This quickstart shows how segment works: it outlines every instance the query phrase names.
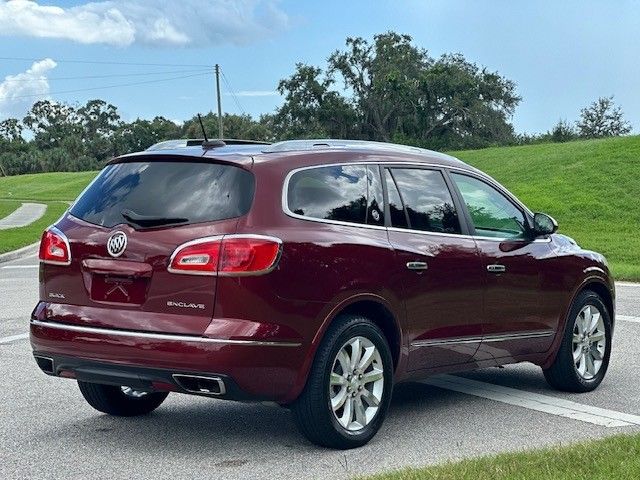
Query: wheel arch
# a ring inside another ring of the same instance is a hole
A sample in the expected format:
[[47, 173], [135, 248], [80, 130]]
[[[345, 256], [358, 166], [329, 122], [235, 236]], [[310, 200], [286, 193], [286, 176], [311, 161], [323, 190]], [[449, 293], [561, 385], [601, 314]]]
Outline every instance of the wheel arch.
[[567, 318], [575, 301], [580, 294], [585, 291], [592, 291], [600, 296], [608, 311], [611, 321], [612, 332], [614, 327], [615, 307], [615, 297], [607, 283], [604, 279], [598, 276], [591, 276], [586, 278], [574, 289], [569, 302], [560, 320], [559, 327], [553, 343], [545, 360], [539, 364], [543, 369], [549, 367], [555, 359], [559, 349], [565, 330], [567, 322]]
[[343, 300], [333, 307], [327, 316], [312, 342], [314, 346], [314, 353], [331, 324], [342, 315], [361, 315], [366, 317], [371, 320], [374, 324], [380, 328], [388, 342], [391, 352], [395, 370], [397, 371], [402, 359], [403, 334], [398, 313], [394, 313], [394, 308], [385, 298], [374, 294], [358, 294]]
[[572, 301], [572, 303], [579, 294], [587, 290], [593, 291], [595, 293], [601, 298], [610, 316], [612, 329], [615, 322], [615, 315], [614, 298], [609, 288], [602, 281], [593, 279], [582, 286], [576, 293]]
[[372, 321], [383, 332], [391, 351], [394, 366], [394, 370], [397, 368], [400, 357], [402, 335], [397, 322], [391, 311], [382, 303], [371, 300], [358, 300], [346, 306], [335, 315], [334, 319], [342, 315], [361, 315]]

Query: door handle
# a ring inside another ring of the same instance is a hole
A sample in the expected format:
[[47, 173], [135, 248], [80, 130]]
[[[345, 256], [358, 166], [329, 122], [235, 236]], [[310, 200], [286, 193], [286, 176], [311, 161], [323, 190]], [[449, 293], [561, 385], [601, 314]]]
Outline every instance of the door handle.
[[406, 263], [406, 267], [410, 270], [414, 270], [421, 271], [426, 270], [428, 269], [428, 265], [426, 262], [416, 261], [411, 261]]
[[487, 271], [491, 273], [502, 273], [506, 272], [506, 268], [504, 265], [496, 264], [492, 264], [487, 266]]

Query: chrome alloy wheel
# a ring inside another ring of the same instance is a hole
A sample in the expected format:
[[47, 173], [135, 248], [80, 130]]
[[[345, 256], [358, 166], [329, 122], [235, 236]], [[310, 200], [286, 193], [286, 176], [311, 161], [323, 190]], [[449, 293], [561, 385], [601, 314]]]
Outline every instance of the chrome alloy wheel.
[[574, 323], [572, 347], [573, 351], [573, 358], [576, 370], [579, 376], [585, 380], [591, 380], [596, 376], [602, 366], [606, 348], [606, 333], [603, 316], [597, 307], [590, 305], [585, 305], [577, 316]]
[[121, 386], [121, 391], [127, 396], [135, 398], [140, 398], [145, 396], [149, 393], [148, 392], [135, 390], [130, 387], [126, 386]]
[[374, 344], [368, 339], [360, 335], [351, 339], [344, 344], [335, 357], [331, 371], [329, 390], [331, 406], [334, 415], [340, 425], [348, 431], [357, 431], [362, 429], [372, 421], [378, 412], [384, 389], [384, 367], [380, 353]]

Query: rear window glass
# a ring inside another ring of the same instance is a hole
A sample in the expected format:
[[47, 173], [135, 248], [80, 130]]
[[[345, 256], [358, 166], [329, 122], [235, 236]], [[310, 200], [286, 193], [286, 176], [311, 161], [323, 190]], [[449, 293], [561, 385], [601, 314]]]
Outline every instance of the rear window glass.
[[[70, 212], [73, 216], [94, 224], [109, 227], [124, 223], [133, 223], [134, 228], [145, 225], [136, 225], [134, 221], [146, 220], [146, 225], [164, 226], [162, 219], [168, 219], [166, 225], [208, 222], [238, 217], [247, 213], [253, 200], [254, 192], [254, 181], [252, 173], [234, 166], [205, 163], [173, 162], [134, 162], [108, 165], [73, 205]], [[128, 216], [128, 221], [122, 213]]]
[[288, 183], [288, 206], [290, 211], [298, 215], [314, 218], [353, 223], [377, 225], [384, 225], [384, 209], [382, 197], [382, 185], [378, 168], [364, 165], [350, 165], [312, 168], [303, 170], [294, 174]]

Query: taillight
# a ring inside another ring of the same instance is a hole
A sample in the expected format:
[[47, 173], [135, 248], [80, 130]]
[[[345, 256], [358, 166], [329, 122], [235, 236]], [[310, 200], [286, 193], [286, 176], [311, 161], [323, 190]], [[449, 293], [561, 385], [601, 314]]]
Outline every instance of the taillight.
[[279, 258], [282, 241], [276, 238], [258, 235], [227, 235], [225, 236], [204, 238], [188, 242], [178, 247], [172, 254], [168, 270], [173, 273], [204, 275], [234, 276], [251, 275], [257, 275], [270, 272], [275, 267]]
[[55, 227], [49, 227], [43, 234], [41, 240], [39, 252], [39, 258], [43, 263], [62, 265], [69, 265], [71, 262], [70, 246], [67, 238], [60, 230]]

